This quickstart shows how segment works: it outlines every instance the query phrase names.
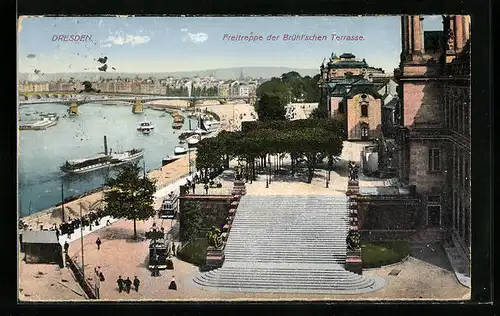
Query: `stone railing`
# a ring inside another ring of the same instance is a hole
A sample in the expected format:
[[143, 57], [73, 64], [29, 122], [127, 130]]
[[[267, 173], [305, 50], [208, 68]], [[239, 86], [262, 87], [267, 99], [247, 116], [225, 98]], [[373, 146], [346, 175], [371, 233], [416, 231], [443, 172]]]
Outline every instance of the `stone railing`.
[[71, 269], [72, 272], [79, 284], [86, 294], [88, 298], [92, 299], [96, 299], [98, 298], [92, 286], [85, 278], [83, 273], [81, 269], [71, 258], [68, 254], [65, 254], [65, 258], [67, 266]]
[[[215, 248], [211, 246], [207, 247], [206, 265], [206, 269], [213, 269], [221, 267], [225, 259], [224, 248], [229, 236], [229, 235], [239, 202], [241, 195], [234, 195], [234, 201], [231, 203], [227, 218], [222, 230], [222, 234], [223, 244], [220, 248]], [[244, 181], [243, 184], [244, 187]]]

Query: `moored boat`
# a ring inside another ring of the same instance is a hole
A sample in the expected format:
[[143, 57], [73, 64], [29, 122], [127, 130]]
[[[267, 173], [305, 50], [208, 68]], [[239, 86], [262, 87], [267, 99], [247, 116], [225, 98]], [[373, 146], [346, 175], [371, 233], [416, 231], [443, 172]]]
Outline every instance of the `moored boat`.
[[173, 130], [174, 129], [178, 129], [177, 130], [182, 128], [183, 127], [183, 123], [178, 122], [174, 122], [172, 125]]
[[108, 154], [106, 137], [105, 135], [104, 140], [104, 152], [89, 158], [70, 160], [66, 161], [60, 168], [63, 172], [71, 174], [80, 174], [101, 169], [119, 166], [136, 160], [142, 158], [145, 150], [141, 149], [133, 149], [121, 152], [111, 153], [111, 149]]
[[187, 153], [188, 149], [182, 146], [179, 145], [174, 148], [174, 154], [177, 155], [182, 155]]
[[162, 159], [162, 166], [168, 165], [169, 164], [181, 158], [179, 156], [175, 157], [177, 156], [168, 156]]

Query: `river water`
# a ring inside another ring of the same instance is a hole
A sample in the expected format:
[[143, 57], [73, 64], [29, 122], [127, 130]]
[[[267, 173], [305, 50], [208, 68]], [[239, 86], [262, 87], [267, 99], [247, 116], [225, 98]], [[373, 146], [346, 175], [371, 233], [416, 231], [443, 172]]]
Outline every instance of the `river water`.
[[[86, 104], [79, 107], [79, 115], [74, 117], [65, 116], [67, 106], [60, 104], [34, 104], [19, 106], [19, 117], [22, 122], [38, 117], [34, 112], [55, 112], [60, 116], [58, 124], [45, 130], [19, 130], [18, 163], [18, 189], [20, 216], [25, 216], [51, 207], [62, 201], [61, 186], [63, 190], [64, 198], [79, 195], [102, 186], [110, 172], [105, 169], [81, 175], [69, 176], [60, 171], [60, 166], [67, 160], [90, 157], [104, 151], [104, 136], [107, 136], [108, 150], [111, 149], [115, 152], [137, 148], [144, 148], [144, 158], [139, 162], [142, 167], [144, 162], [146, 170], [161, 168], [161, 161], [165, 156], [174, 154], [174, 148], [178, 143], [179, 132], [172, 129], [173, 118], [166, 112], [149, 109], [144, 109], [144, 114], [132, 114], [130, 105], [116, 105]], [[155, 125], [155, 130], [149, 135], [144, 135], [136, 130], [137, 125], [146, 119]], [[196, 128], [196, 120], [191, 120], [192, 128]], [[188, 120], [186, 120], [183, 129], [188, 129]]]

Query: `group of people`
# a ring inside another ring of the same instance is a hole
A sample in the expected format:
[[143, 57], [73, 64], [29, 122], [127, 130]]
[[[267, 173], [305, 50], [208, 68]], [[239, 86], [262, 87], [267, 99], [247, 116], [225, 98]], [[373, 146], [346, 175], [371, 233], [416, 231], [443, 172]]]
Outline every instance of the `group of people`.
[[133, 281], [132, 282], [128, 276], [124, 281], [120, 275], [117, 281], [118, 286], [118, 290], [120, 293], [125, 290], [128, 293], [130, 293], [131, 287], [133, 283], [134, 289], [137, 293], [138, 292], [140, 283], [140, 280], [135, 276]]
[[62, 235], [67, 234], [69, 238], [75, 230], [80, 228], [81, 226], [85, 227], [89, 227], [92, 225], [99, 226], [101, 219], [106, 215], [101, 211], [96, 212], [91, 212], [86, 215], [79, 218], [73, 219], [69, 218], [67, 222], [60, 224], [59, 227], [55, 226], [54, 229], [58, 238], [62, 233]]

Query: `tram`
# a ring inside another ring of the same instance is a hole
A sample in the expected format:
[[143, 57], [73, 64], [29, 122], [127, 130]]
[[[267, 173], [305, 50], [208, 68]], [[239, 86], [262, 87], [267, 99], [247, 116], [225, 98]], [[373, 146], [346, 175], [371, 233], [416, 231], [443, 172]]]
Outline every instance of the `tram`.
[[150, 269], [167, 269], [167, 263], [168, 253], [167, 244], [165, 239], [152, 239], [149, 248], [149, 262], [148, 264]]
[[164, 199], [162, 203], [161, 207], [159, 211], [159, 218], [166, 219], [172, 219], [176, 218], [178, 212], [179, 206], [179, 196], [174, 193], [175, 192], [170, 192]]

